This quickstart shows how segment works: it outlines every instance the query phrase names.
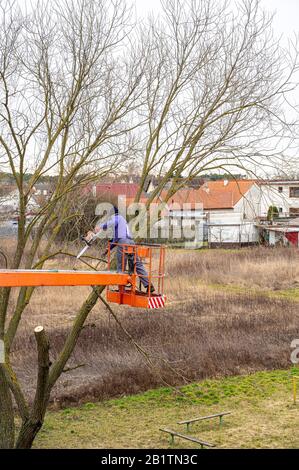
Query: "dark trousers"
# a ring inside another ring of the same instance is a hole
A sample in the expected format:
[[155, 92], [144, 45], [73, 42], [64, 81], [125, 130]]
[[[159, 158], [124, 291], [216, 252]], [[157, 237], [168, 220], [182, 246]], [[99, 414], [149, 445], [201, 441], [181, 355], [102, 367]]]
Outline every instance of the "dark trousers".
[[[145, 288], [147, 288], [149, 284], [148, 274], [142, 262], [138, 256], [136, 258], [136, 271], [138, 275], [143, 276], [141, 277], [140, 278], [141, 282]], [[122, 272], [123, 250], [124, 247], [118, 245], [117, 248], [117, 272]], [[127, 239], [119, 239], [118, 242], [120, 244], [131, 245], [135, 245], [134, 241], [131, 239], [125, 238]], [[125, 269], [127, 263], [127, 259], [126, 258], [124, 261], [124, 267]], [[127, 254], [126, 257], [127, 258]]]

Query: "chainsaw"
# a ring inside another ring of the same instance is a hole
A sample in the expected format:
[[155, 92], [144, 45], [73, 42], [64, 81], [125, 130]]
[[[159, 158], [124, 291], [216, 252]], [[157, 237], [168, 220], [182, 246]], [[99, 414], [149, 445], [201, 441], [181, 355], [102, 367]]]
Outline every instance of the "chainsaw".
[[95, 234], [91, 240], [87, 240], [84, 236], [81, 236], [80, 238], [85, 244], [84, 248], [80, 251], [76, 258], [79, 259], [88, 249], [99, 236], [99, 234]]

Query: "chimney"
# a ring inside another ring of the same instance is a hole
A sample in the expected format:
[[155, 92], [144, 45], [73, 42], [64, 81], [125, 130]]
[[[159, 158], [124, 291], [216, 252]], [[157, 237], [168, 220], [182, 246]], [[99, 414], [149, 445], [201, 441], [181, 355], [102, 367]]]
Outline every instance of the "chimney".
[[207, 193], [209, 193], [210, 190], [207, 183], [204, 183], [201, 188], [202, 189]]

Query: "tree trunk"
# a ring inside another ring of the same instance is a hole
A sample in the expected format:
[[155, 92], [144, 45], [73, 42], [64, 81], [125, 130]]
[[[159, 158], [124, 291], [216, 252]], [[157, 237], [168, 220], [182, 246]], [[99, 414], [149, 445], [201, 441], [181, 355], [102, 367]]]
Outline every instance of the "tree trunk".
[[29, 419], [29, 420], [24, 423], [23, 423], [18, 436], [17, 442], [15, 447], [19, 449], [27, 449], [31, 448], [34, 440], [37, 434], [41, 428], [44, 422], [40, 421], [36, 421]]
[[15, 432], [14, 421], [14, 414], [12, 398], [9, 386], [7, 382], [3, 368], [0, 364], [0, 449], [9, 449], [14, 447], [14, 436]]
[[44, 328], [41, 326], [37, 326], [34, 330], [34, 334], [37, 342], [38, 358], [38, 374], [36, 392], [30, 417], [24, 421], [21, 428], [17, 439], [16, 448], [21, 448], [26, 449], [31, 448], [34, 440], [37, 434], [42, 427], [47, 406], [50, 394], [47, 385], [50, 365], [49, 354], [49, 343]]

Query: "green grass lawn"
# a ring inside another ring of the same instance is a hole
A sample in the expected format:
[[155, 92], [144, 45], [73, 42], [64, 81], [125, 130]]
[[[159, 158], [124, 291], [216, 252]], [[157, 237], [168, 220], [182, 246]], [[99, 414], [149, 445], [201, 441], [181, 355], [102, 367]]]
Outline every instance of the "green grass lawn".
[[176, 391], [171, 388], [161, 388], [144, 393], [98, 403], [88, 403], [80, 407], [48, 412], [45, 423], [35, 442], [35, 448], [193, 448], [195, 444], [178, 439], [172, 447], [166, 434], [159, 432], [159, 427], [166, 426], [185, 433], [187, 429], [175, 423], [180, 420], [212, 414], [221, 411], [233, 411], [232, 415], [224, 417], [223, 425], [219, 428], [219, 420], [215, 419], [201, 422], [191, 426], [190, 435], [209, 441], [222, 448], [299, 448], [299, 404], [293, 405], [292, 388], [292, 373], [299, 375], [298, 368], [286, 371], [282, 370], [266, 372], [258, 372], [251, 375], [230, 377], [222, 379], [207, 380], [181, 387]]

